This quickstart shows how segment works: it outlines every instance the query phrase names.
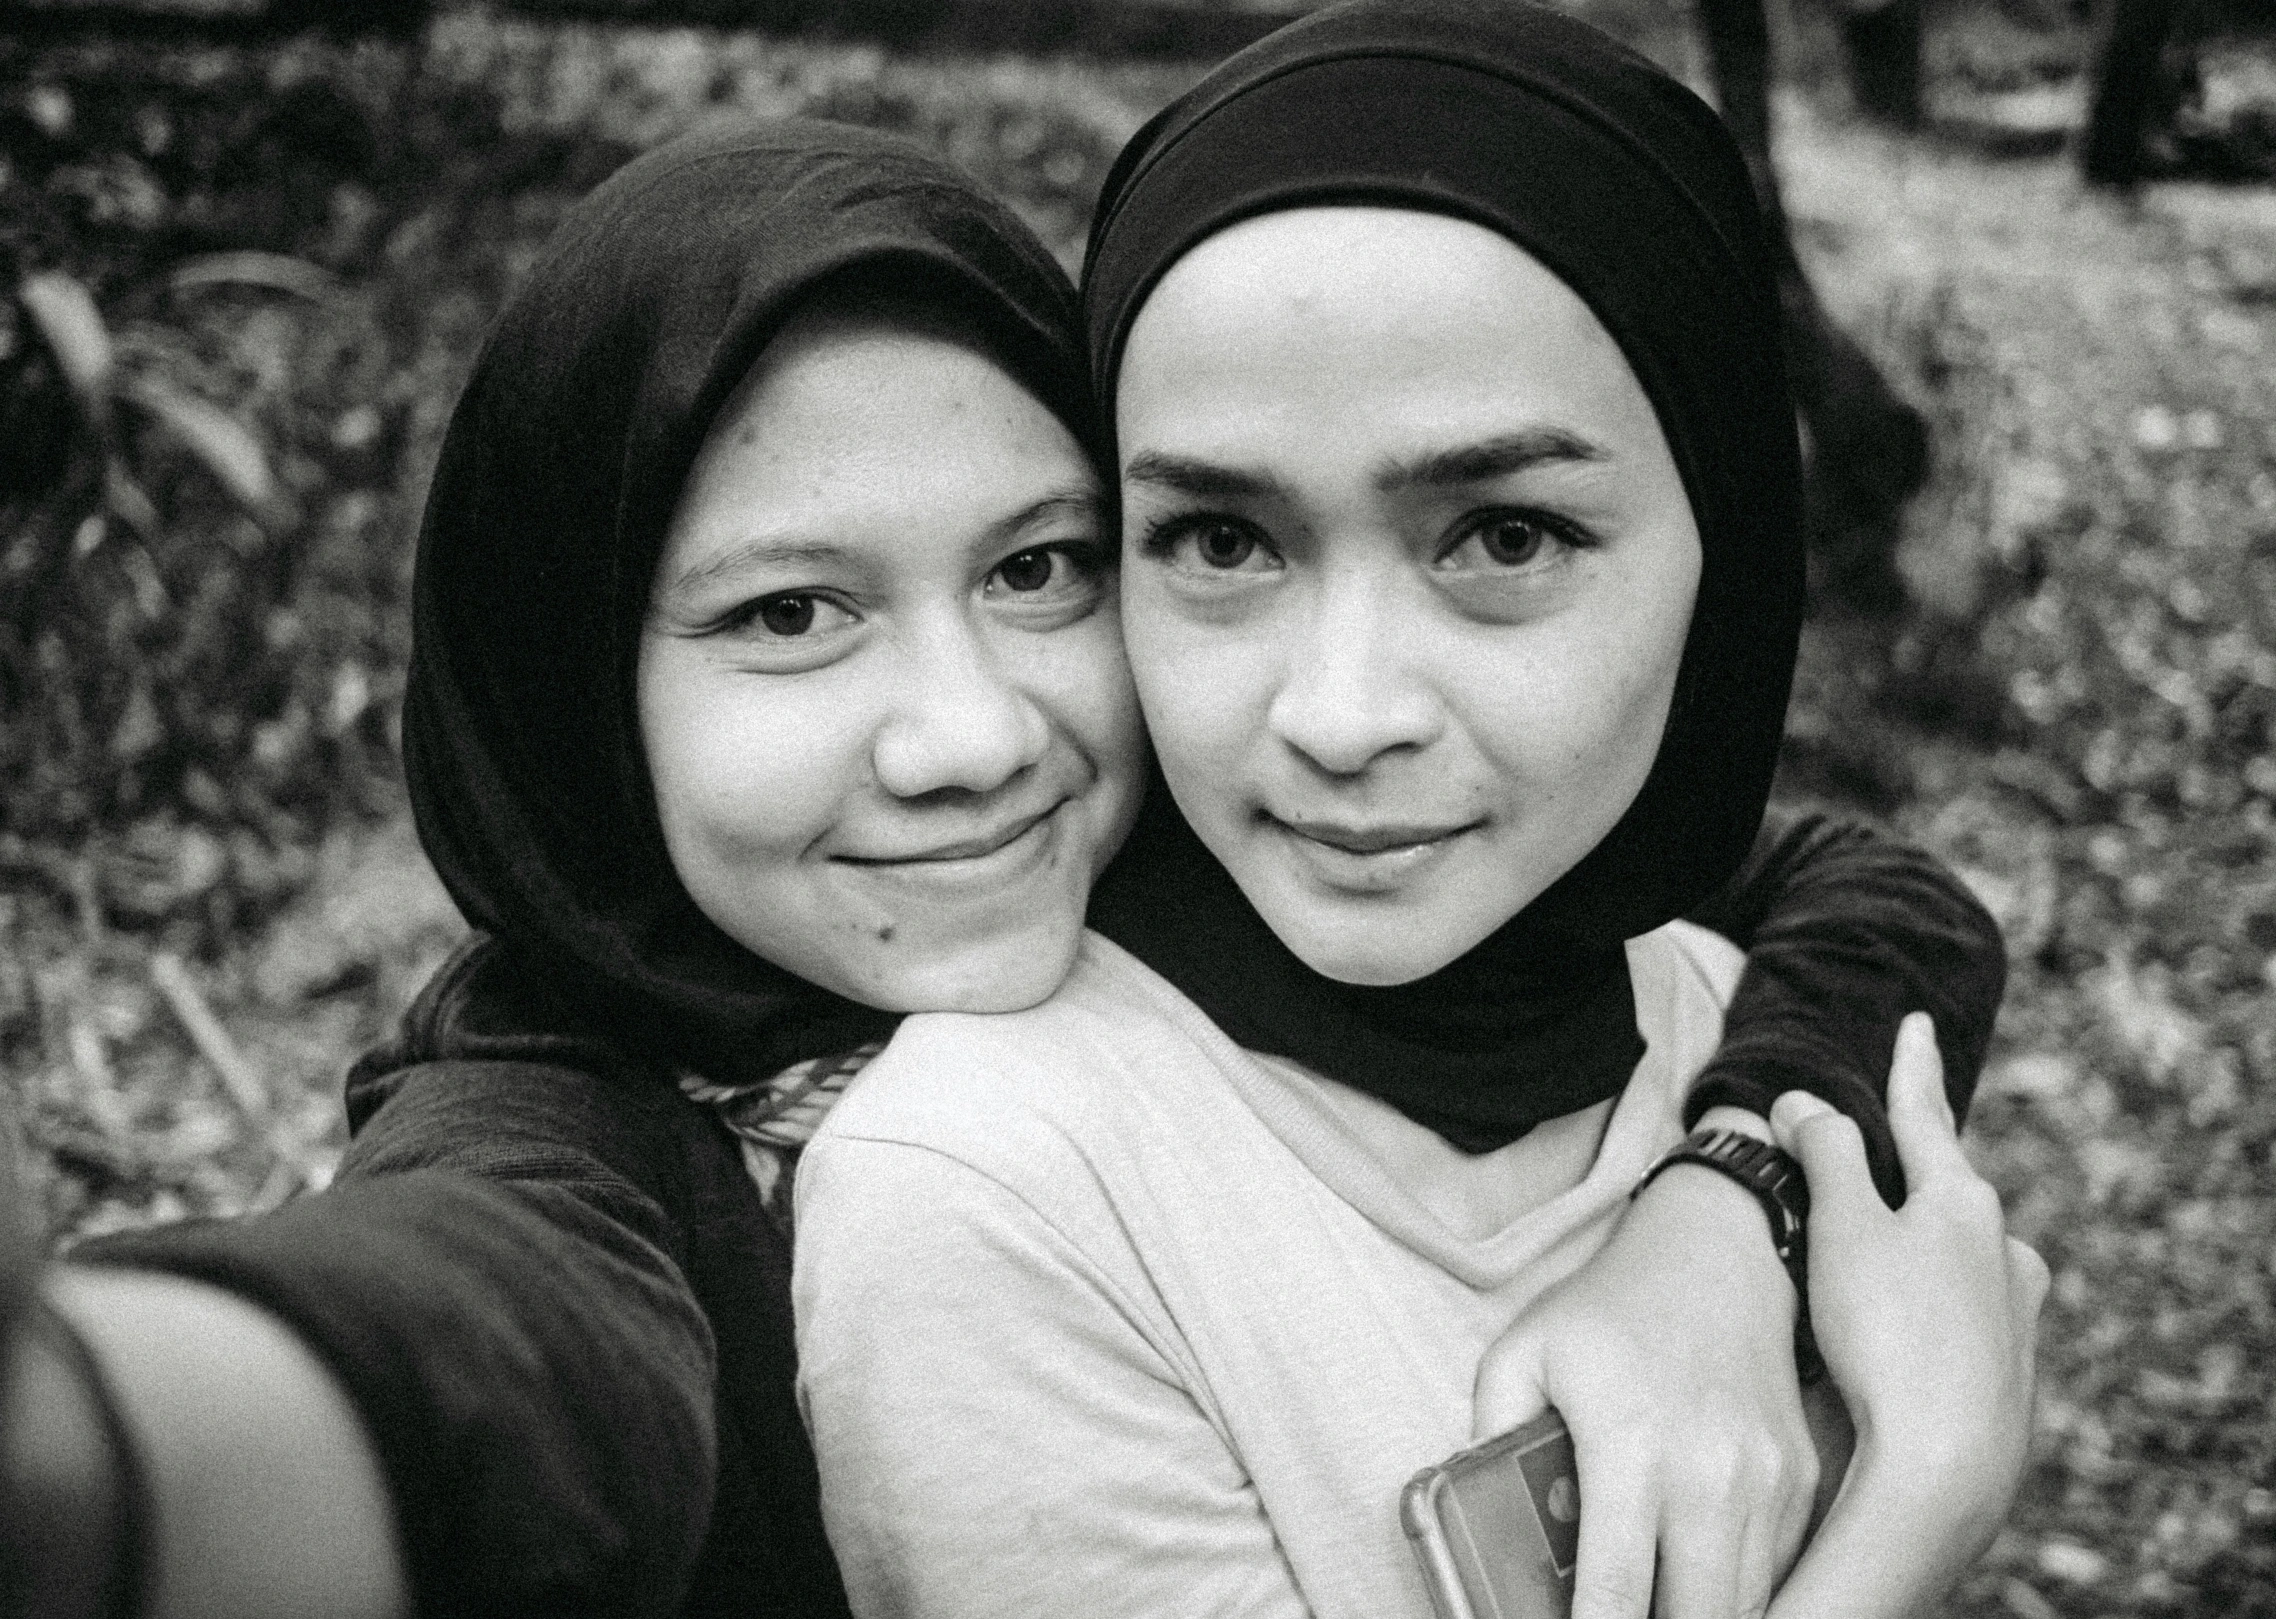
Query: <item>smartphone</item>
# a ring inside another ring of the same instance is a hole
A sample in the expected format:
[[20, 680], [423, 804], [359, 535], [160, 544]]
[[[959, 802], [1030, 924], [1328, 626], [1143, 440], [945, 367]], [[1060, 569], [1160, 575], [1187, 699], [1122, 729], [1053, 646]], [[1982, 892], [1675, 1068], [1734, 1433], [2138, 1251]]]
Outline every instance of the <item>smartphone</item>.
[[1416, 1475], [1406, 1486], [1401, 1501], [1402, 1523], [1419, 1560], [1439, 1619], [1566, 1619], [1570, 1615], [1579, 1526], [1579, 1489], [1573, 1444], [1563, 1420], [1553, 1410], [1517, 1429], [1484, 1442]]

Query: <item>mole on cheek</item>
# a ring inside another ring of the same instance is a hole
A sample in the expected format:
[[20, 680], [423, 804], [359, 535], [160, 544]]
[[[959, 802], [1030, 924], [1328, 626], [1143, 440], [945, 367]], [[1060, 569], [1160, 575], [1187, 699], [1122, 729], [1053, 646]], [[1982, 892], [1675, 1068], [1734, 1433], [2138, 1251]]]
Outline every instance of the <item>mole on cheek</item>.
[[879, 928], [876, 935], [879, 943], [884, 944], [890, 944], [895, 936], [895, 928], [889, 924]]

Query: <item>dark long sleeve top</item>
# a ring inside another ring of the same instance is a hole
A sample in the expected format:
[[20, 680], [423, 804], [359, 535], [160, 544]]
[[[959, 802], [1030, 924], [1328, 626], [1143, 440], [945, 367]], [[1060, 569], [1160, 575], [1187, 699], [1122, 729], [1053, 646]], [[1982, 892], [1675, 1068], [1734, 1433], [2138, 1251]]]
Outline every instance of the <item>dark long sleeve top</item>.
[[[664, 1072], [589, 1028], [494, 941], [475, 938], [436, 974], [392, 1040], [358, 1062], [347, 1083], [353, 1143], [333, 1187], [261, 1218], [188, 1224], [84, 1244], [75, 1259], [163, 1270], [229, 1288], [289, 1322], [344, 1384], [371, 1433], [394, 1497], [409, 1575], [421, 1615], [844, 1615], [846, 1603], [823, 1535], [812, 1455], [795, 1406], [788, 1240], [766, 1216], [729, 1135]], [[1853, 823], [1808, 816], [1774, 818], [1736, 882], [1696, 918], [1751, 949], [1718, 1056], [1694, 1098], [1695, 1111], [1722, 1100], [1761, 1110], [1784, 1088], [1812, 1089], [1861, 1121], [1883, 1174], [1895, 1167], [1882, 1102], [1896, 1022], [1915, 1007], [1936, 1013], [1956, 1108], [1965, 1111], [2004, 983], [2004, 954], [1993, 922], [1940, 865], [1902, 842]]]
[[1739, 874], [1689, 918], [1747, 949], [1747, 966], [1725, 1019], [1723, 1044], [1694, 1084], [1687, 1109], [1691, 1119], [1724, 1102], [1764, 1114], [1783, 1091], [1800, 1089], [1822, 1097], [1862, 1125], [1875, 1182], [1892, 1206], [1903, 1197], [1903, 1181], [1884, 1108], [1897, 1025], [1910, 1010], [1933, 1015], [1955, 1119], [1966, 1120], [2007, 978], [2003, 942], [1993, 919], [1949, 870], [1925, 851], [1860, 822], [1822, 815], [1772, 812]]

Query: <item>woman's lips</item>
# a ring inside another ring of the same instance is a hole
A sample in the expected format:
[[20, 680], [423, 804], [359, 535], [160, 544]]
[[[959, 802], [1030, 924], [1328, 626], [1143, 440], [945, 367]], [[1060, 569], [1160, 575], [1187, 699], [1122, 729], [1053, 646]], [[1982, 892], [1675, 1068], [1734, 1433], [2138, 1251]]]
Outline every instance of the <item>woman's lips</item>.
[[1044, 810], [967, 837], [906, 852], [864, 855], [840, 854], [834, 859], [865, 874], [928, 888], [968, 889], [1015, 882], [1047, 863], [1060, 841], [1061, 813], [1073, 800], [1070, 796]]
[[1392, 892], [1443, 857], [1454, 844], [1484, 823], [1475, 821], [1460, 823], [1353, 823], [1280, 817], [1263, 810], [1260, 817], [1304, 867], [1328, 887], [1359, 893]]

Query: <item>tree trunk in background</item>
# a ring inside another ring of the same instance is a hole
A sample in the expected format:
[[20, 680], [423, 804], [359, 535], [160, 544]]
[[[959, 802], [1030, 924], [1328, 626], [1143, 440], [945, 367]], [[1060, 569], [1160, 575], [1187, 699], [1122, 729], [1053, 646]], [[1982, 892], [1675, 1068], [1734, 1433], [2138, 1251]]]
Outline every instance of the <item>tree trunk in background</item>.
[[2173, 0], [2113, 0], [2108, 26], [2094, 58], [2089, 116], [2081, 149], [2082, 168], [2089, 181], [2126, 186], [2141, 176], [2144, 136], [2160, 110], [2161, 59], [2174, 22]]
[[1922, 0], [1890, 0], [1871, 9], [1843, 9], [1840, 22], [1851, 86], [1860, 106], [1874, 117], [1902, 129], [1917, 129], [1923, 118], [1921, 75]]
[[[1847, 594], [1878, 603], [1894, 588], [1886, 557], [1898, 509], [1924, 483], [1929, 466], [1926, 422], [1892, 388], [1863, 349], [1829, 318], [1795, 254], [1771, 156], [1770, 101], [1773, 67], [1764, 0], [1702, 0], [1700, 15], [1724, 117], [1747, 160], [1761, 206], [1772, 228], [1778, 261], [1782, 324], [1798, 411], [1810, 431], [1813, 541], [1830, 547], [1829, 571]], [[1911, 7], [1917, 36], [1917, 0], [1895, 0], [1889, 10]]]

